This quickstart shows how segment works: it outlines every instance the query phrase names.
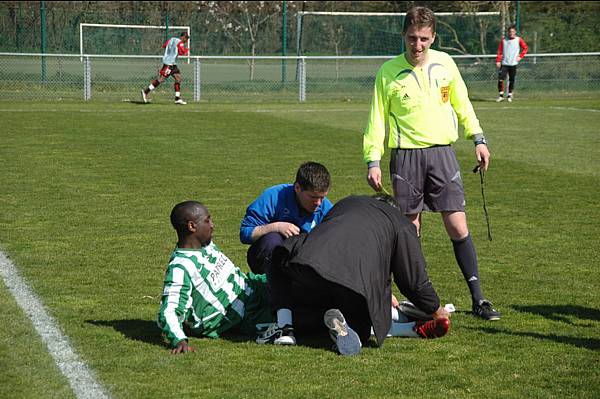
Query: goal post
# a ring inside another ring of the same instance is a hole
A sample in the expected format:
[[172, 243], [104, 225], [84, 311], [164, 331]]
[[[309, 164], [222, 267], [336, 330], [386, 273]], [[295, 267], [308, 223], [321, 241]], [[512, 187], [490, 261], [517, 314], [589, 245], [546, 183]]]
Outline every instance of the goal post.
[[[82, 60], [84, 55], [89, 49], [84, 49], [84, 28], [127, 29], [139, 30], [148, 29], [153, 30], [172, 31], [170, 30], [186, 31], [190, 37], [191, 30], [190, 26], [171, 26], [135, 25], [109, 24], [95, 23], [79, 23], [79, 38], [80, 56]], [[186, 47], [191, 48], [191, 36]], [[190, 63], [190, 59], [188, 57], [186, 62]], [[100, 52], [106, 54], [107, 51]]]
[[[404, 52], [404, 43], [402, 39], [402, 28], [406, 13], [364, 12], [299, 11], [296, 16], [296, 56], [309, 55], [320, 55], [319, 52], [327, 51], [336, 55], [357, 55], [357, 51], [362, 55], [389, 55]], [[439, 46], [452, 43], [458, 52], [464, 54], [481, 54], [482, 50], [476, 51], [469, 50], [484, 49], [488, 54], [492, 43], [486, 46], [486, 42], [497, 40], [501, 34], [499, 20], [500, 12], [492, 12], [441, 12], [435, 13], [438, 23], [437, 34]], [[462, 40], [472, 42], [470, 46], [458, 42]], [[471, 36], [468, 40], [458, 36]]]

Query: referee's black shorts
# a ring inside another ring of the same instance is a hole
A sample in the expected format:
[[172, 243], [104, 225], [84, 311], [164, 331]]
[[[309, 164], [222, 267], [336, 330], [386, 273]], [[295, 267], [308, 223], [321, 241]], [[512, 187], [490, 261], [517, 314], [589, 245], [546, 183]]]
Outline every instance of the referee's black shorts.
[[465, 201], [464, 190], [458, 162], [454, 150], [450, 145], [417, 149], [393, 149], [390, 164], [390, 173], [395, 197], [398, 201], [403, 212], [408, 215], [418, 214], [424, 210], [436, 212], [449, 211], [465, 211]]

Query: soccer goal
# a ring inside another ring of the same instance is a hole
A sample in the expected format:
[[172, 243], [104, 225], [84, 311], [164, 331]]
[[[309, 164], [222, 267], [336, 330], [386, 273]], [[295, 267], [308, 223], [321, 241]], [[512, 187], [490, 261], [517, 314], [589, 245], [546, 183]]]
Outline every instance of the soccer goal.
[[[94, 55], [102, 54], [121, 55], [131, 55], [156, 54], [161, 45], [170, 37], [178, 36], [180, 32], [187, 31], [189, 36], [191, 31], [190, 26], [160, 26], [138, 25], [101, 24], [97, 23], [80, 23], [80, 54], [83, 58], [83, 54]], [[191, 37], [188, 42], [188, 48], [191, 48]]]
[[[395, 55], [404, 51], [404, 45], [402, 31], [405, 13], [353, 12], [324, 12], [302, 11], [297, 13], [296, 51], [298, 55], [327, 55], [346, 56], [359, 55], [372, 56]], [[436, 41], [432, 47], [454, 54], [489, 54], [495, 52], [498, 39], [501, 35], [501, 21], [500, 12], [441, 12], [435, 14], [437, 18]]]

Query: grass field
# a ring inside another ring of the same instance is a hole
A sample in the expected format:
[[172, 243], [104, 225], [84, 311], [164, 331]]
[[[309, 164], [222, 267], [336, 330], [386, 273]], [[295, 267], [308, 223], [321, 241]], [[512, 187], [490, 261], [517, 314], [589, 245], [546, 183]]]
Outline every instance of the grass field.
[[[288, 348], [260, 346], [236, 336], [215, 340], [191, 338], [198, 353], [172, 357], [164, 346], [155, 322], [165, 266], [176, 239], [167, 219], [173, 204], [186, 199], [202, 200], [211, 210], [216, 226], [215, 242], [245, 271], [245, 247], [238, 242], [238, 227], [246, 206], [267, 186], [291, 181], [299, 164], [309, 159], [324, 163], [332, 173], [333, 185], [330, 196], [334, 202], [350, 194], [370, 194], [361, 157], [362, 132], [368, 112], [368, 103], [329, 103], [193, 104], [178, 108], [165, 101], [157, 104], [37, 102], [16, 103], [0, 102], [0, 245], [54, 316], [75, 349], [114, 398], [182, 397], [215, 398], [312, 398], [329, 397], [358, 398], [487, 397], [534, 398], [563, 397], [594, 398], [600, 393], [600, 227], [600, 96], [586, 99], [517, 101], [511, 105], [480, 101], [473, 103], [490, 142], [493, 163], [486, 177], [486, 191], [494, 241], [487, 241], [478, 176], [469, 172], [474, 165], [472, 144], [462, 139], [455, 147], [464, 173], [470, 228], [478, 250], [483, 290], [505, 317], [497, 322], [484, 322], [469, 316], [470, 298], [438, 215], [424, 215], [422, 242], [432, 280], [444, 302], [457, 305], [450, 335], [438, 340], [388, 339], [382, 348], [365, 348], [358, 357], [341, 358], [330, 351], [328, 342]], [[0, 284], [0, 396], [26, 398], [73, 397], [73, 392], [4, 284]]]

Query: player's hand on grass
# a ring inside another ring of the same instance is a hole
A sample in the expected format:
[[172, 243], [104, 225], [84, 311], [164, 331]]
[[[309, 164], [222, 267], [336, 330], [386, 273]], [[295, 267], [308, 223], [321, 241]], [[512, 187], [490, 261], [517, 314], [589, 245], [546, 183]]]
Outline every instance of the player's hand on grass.
[[480, 167], [484, 172], [487, 171], [490, 161], [490, 153], [486, 144], [478, 144], [475, 149], [477, 161]]
[[437, 320], [440, 319], [449, 319], [451, 314], [451, 313], [447, 311], [444, 307], [440, 306], [437, 311], [432, 314], [433, 319]]
[[178, 342], [177, 346], [173, 349], [171, 351], [172, 354], [179, 354], [189, 352], [195, 352], [195, 350], [193, 347], [189, 346], [187, 340], [183, 340]]
[[381, 175], [381, 170], [379, 167], [375, 166], [368, 169], [367, 181], [370, 186], [377, 192], [379, 192], [382, 190]]
[[285, 222], [275, 222], [276, 227], [276, 231], [278, 232], [286, 238], [300, 234], [300, 230], [299, 227], [291, 223]]

